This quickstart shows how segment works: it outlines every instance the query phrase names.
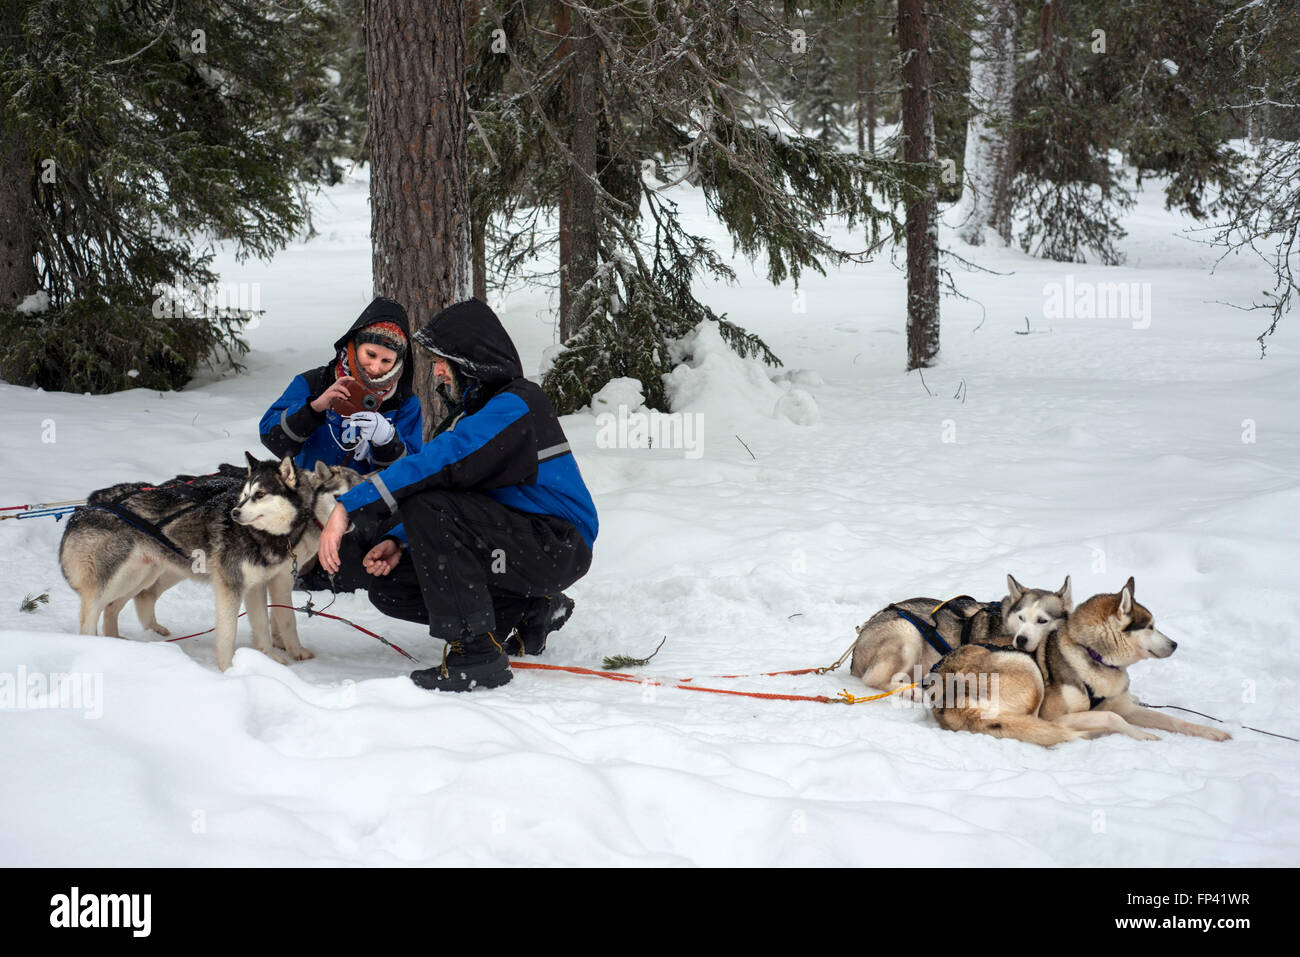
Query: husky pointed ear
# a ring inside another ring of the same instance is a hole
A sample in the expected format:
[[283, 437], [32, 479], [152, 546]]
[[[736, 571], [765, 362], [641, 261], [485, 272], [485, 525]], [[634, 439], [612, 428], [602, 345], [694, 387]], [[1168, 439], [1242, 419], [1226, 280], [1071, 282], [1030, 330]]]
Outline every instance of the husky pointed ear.
[[1127, 617], [1131, 615], [1133, 608], [1134, 601], [1133, 596], [1133, 586], [1134, 582], [1131, 576], [1129, 580], [1125, 585], [1119, 594], [1119, 601], [1118, 614], [1123, 617]]
[[313, 473], [319, 484], [329, 480], [331, 476], [331, 467], [322, 460], [318, 460], [313, 470]]
[[255, 458], [252, 454], [246, 451], [245, 453], [249, 472], [250, 473], [261, 464], [259, 460]]
[[297, 472], [291, 457], [286, 456], [281, 461], [278, 472], [281, 479], [288, 488], [292, 489], [296, 487], [297, 477]]
[[1061, 600], [1064, 607], [1067, 612], [1073, 610], [1073, 606], [1071, 590], [1071, 583], [1070, 576], [1067, 575], [1062, 586], [1056, 593]]
[[1125, 586], [1131, 595], [1135, 595], [1135, 580], [1133, 576], [1130, 576]]
[[1008, 593], [1012, 602], [1018, 601], [1024, 592], [1023, 586], [1018, 583], [1010, 573], [1007, 576]]

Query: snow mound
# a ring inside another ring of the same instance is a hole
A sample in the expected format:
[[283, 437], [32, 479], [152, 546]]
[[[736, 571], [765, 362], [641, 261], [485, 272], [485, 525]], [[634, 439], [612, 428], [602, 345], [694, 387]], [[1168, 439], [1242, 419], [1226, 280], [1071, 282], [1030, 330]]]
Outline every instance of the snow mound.
[[37, 292], [27, 296], [22, 301], [16, 308], [17, 312], [24, 314], [37, 314], [47, 312], [50, 306], [50, 296], [45, 290], [38, 290]]
[[634, 412], [644, 407], [644, 397], [642, 383], [637, 379], [629, 377], [619, 377], [611, 380], [593, 396], [590, 408], [592, 415], [616, 411], [621, 407], [626, 407], [629, 412]]
[[795, 373], [788, 373], [772, 378], [760, 360], [740, 356], [724, 341], [716, 323], [704, 321], [684, 337], [674, 342], [670, 350], [670, 360], [678, 365], [664, 377], [665, 388], [671, 410], [703, 413], [723, 421], [737, 422], [754, 419], [784, 419], [800, 425], [809, 425], [818, 421], [819, 415], [814, 398], [804, 390], [791, 388]]
[[561, 343], [556, 343], [544, 349], [539, 363], [538, 372], [539, 376], [543, 377], [547, 375], [554, 364], [562, 354], [566, 351], [566, 347]]
[[825, 382], [822, 376], [814, 370], [808, 369], [793, 369], [775, 374], [770, 377], [773, 382], [778, 384], [783, 383], [814, 388], [823, 386]]
[[775, 414], [782, 416], [797, 425], [806, 426], [814, 425], [821, 421], [820, 410], [813, 396], [805, 390], [797, 388], [793, 388], [778, 400], [775, 407]]

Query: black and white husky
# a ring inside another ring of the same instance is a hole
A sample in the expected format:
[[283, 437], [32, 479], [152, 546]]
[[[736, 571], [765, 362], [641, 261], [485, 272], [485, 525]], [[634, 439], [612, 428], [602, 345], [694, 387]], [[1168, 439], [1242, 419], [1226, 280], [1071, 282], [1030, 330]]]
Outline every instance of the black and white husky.
[[1073, 608], [1069, 575], [1058, 591], [1024, 587], [1008, 573], [1008, 593], [1000, 603], [914, 598], [892, 604], [876, 613], [859, 628], [852, 655], [851, 674], [862, 679], [866, 687], [886, 690], [905, 682], [917, 682], [944, 655], [943, 644], [952, 649], [969, 644], [996, 644], [1033, 652], [1046, 637], [1060, 628]]
[[169, 634], [154, 617], [158, 595], [183, 579], [195, 578], [211, 582], [215, 593], [217, 664], [224, 672], [233, 662], [237, 620], [241, 606], [246, 606], [256, 648], [279, 662], [313, 657], [299, 642], [293, 610], [276, 608], [268, 622], [267, 597], [276, 605], [291, 605], [293, 570], [315, 555], [322, 526], [340, 496], [362, 480], [350, 469], [318, 463], [314, 470], [297, 468], [290, 459], [263, 462], [246, 453], [247, 473], [228, 465], [217, 475], [190, 482], [173, 481], [154, 487], [132, 482], [97, 491], [69, 517], [60, 545], [60, 564], [66, 579], [81, 598], [80, 632], [94, 635], [102, 613], [105, 634], [119, 637], [117, 615], [131, 598], [142, 626], [163, 635]]

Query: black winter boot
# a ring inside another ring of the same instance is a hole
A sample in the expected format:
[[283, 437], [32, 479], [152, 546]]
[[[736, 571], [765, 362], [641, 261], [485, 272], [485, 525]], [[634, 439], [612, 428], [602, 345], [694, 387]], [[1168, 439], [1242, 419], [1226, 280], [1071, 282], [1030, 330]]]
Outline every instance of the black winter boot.
[[529, 607], [517, 625], [507, 644], [511, 651], [519, 654], [540, 655], [545, 649], [548, 635], [562, 627], [572, 615], [575, 605], [572, 599], [562, 594], [543, 596], [531, 599]]
[[501, 645], [489, 632], [446, 643], [442, 665], [437, 667], [414, 671], [409, 675], [415, 684], [429, 690], [452, 691], [468, 691], [478, 688], [494, 688], [508, 683], [514, 677], [509, 660]]

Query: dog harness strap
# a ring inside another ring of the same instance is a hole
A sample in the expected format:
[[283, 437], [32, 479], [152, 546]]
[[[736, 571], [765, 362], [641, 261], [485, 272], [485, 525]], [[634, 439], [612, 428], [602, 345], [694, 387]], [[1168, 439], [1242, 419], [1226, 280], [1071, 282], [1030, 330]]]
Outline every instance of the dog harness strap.
[[[152, 537], [180, 557], [183, 561], [190, 561], [189, 557], [173, 542], [167, 537], [159, 527], [140, 516], [118, 505], [111, 503], [99, 503], [83, 507], [110, 512], [129, 524]], [[168, 517], [167, 521], [173, 520], [181, 512]], [[189, 511], [188, 508], [182, 511]]]
[[280, 423], [282, 430], [294, 441], [301, 443], [307, 442], [308, 437], [300, 436], [291, 429], [287, 421], [287, 409], [282, 411]]
[[1091, 648], [1086, 646], [1085, 649], [1091, 658], [1096, 662], [1107, 668], [1114, 670], [1120, 670], [1117, 666], [1111, 665], [1104, 660], [1101, 655]]
[[1094, 710], [1107, 699], [1104, 697], [1097, 697], [1090, 686], [1085, 682], [1083, 687], [1084, 687], [1089, 699], [1090, 710]]
[[978, 616], [978, 612], [966, 617], [963, 621], [962, 630], [960, 638], [960, 645], [964, 646], [970, 644], [971, 640], [971, 632], [974, 620]]
[[927, 643], [942, 656], [949, 654], [952, 649], [933, 625], [923, 621], [910, 612], [892, 603], [889, 607], [915, 627]]

